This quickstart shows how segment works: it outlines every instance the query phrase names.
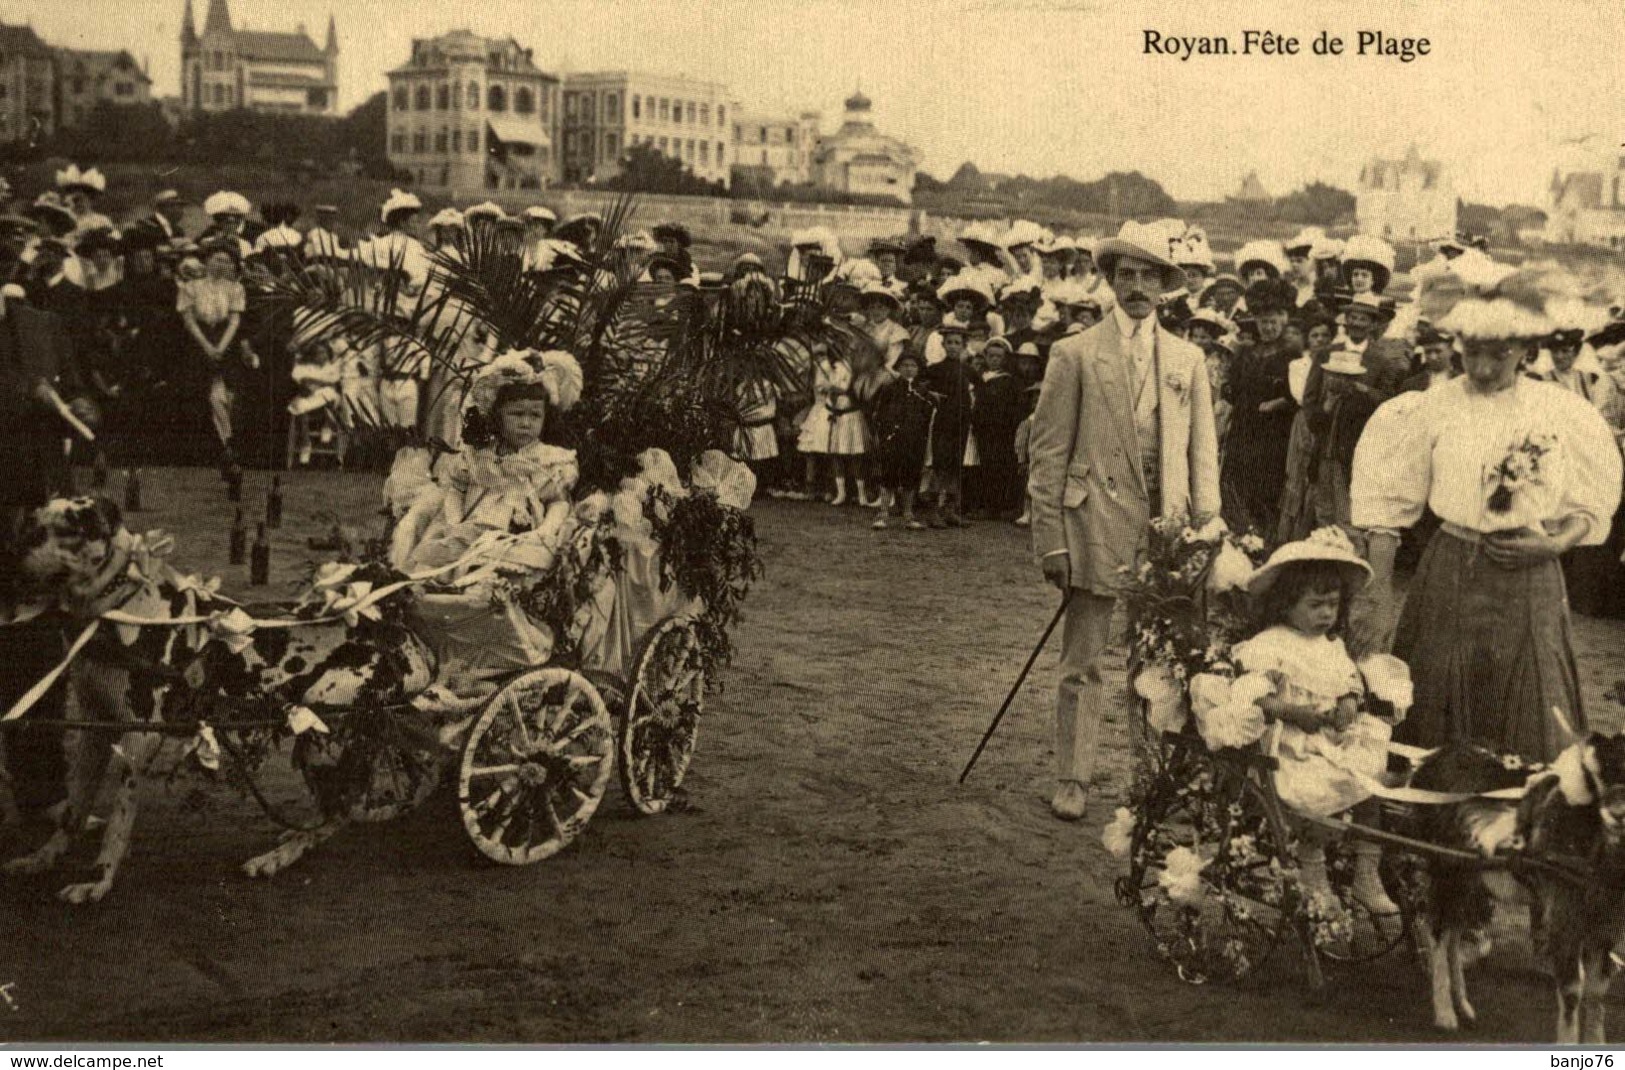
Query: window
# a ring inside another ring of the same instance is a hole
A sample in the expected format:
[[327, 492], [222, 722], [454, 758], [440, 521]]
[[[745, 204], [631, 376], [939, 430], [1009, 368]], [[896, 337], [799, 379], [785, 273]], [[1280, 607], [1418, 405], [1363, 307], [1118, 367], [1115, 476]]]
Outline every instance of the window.
[[539, 114], [540, 118], [544, 123], [548, 120], [550, 109], [549, 101], [550, 99], [550, 90], [544, 87], [539, 97]]
[[213, 100], [216, 105], [223, 105], [225, 102], [225, 87], [221, 85], [217, 84], [213, 88]]
[[710, 142], [706, 141], [699, 142], [700, 159], [701, 165], [709, 165], [710, 151]]
[[407, 140], [406, 135], [402, 132], [396, 132], [391, 137], [391, 152], [397, 154], [402, 154], [406, 152]]
[[724, 163], [725, 153], [724, 144], [720, 141], [716, 143], [716, 159], [719, 166]]
[[115, 88], [115, 94], [122, 97], [126, 96], [130, 96], [134, 94], [134, 86], [126, 82], [119, 82]]
[[470, 110], [478, 110], [480, 106], [481, 94], [478, 84], [474, 82], [468, 82], [466, 89], [466, 107]]
[[694, 139], [689, 139], [686, 143], [684, 154], [685, 159], [691, 162], [695, 159], [696, 146]]
[[85, 81], [83, 77], [75, 77], [72, 81], [72, 92], [76, 95], [84, 94], [85, 89]]
[[592, 92], [583, 92], [580, 96], [581, 117], [589, 123], [595, 120], [595, 109], [596, 97]]
[[447, 151], [448, 141], [448, 134], [443, 127], [435, 136], [434, 145], [434, 152], [443, 154]]
[[670, 102], [668, 98], [659, 98], [659, 119], [663, 121], [669, 120], [670, 116]]
[[431, 94], [428, 85], [419, 85], [415, 92], [415, 106], [417, 110], [422, 111], [430, 110], [431, 105]]
[[768, 141], [767, 128], [764, 126], [759, 128], [759, 143], [765, 145]]
[[400, 85], [395, 88], [393, 95], [393, 102], [395, 110], [400, 111], [405, 111], [410, 109], [410, 91], [408, 87], [404, 85]]
[[722, 105], [718, 105], [717, 112], [718, 126], [721, 127], [726, 125], [726, 108]]
[[488, 90], [487, 109], [493, 112], [502, 112], [506, 110], [506, 93], [501, 85], [491, 85]]
[[564, 95], [564, 111], [566, 119], [573, 119], [578, 115], [577, 102], [577, 94], [573, 92], [566, 92]]
[[765, 166], [768, 164], [768, 153], [765, 148], [761, 150], [761, 164]]
[[743, 141], [742, 128], [737, 124], [734, 129], [734, 139], [737, 141]]
[[480, 132], [478, 128], [470, 128], [467, 137], [467, 150], [471, 153], [478, 153], [480, 144]]
[[664, 154], [668, 148], [668, 139], [663, 136], [658, 139], [658, 148]]
[[785, 131], [785, 139], [787, 144], [793, 144], [795, 141], [795, 131], [793, 127], [787, 127]]
[[696, 104], [691, 101], [686, 103], [686, 121], [691, 125], [696, 122]]
[[699, 120], [701, 125], [709, 125], [710, 119], [710, 105], [702, 103], [699, 108]]
[[641, 98], [635, 94], [631, 99], [632, 119], [637, 120], [641, 118]]
[[604, 98], [604, 118], [606, 122], [620, 122], [620, 115], [619, 96], [615, 93], [607, 93]]
[[461, 143], [462, 131], [459, 129], [451, 131], [451, 152], [456, 153], [461, 151]]
[[516, 90], [514, 98], [514, 111], [519, 114], [529, 115], [535, 110], [534, 93], [527, 87], [521, 87]]
[[436, 87], [436, 101], [435, 105], [437, 110], [449, 110], [450, 106], [450, 87], [444, 83]]
[[427, 151], [428, 137], [427, 133], [423, 131], [418, 131], [413, 134], [412, 146], [415, 153], [422, 153]]
[[617, 134], [611, 133], [605, 135], [604, 150], [604, 159], [607, 161], [615, 161], [619, 156], [619, 138]]

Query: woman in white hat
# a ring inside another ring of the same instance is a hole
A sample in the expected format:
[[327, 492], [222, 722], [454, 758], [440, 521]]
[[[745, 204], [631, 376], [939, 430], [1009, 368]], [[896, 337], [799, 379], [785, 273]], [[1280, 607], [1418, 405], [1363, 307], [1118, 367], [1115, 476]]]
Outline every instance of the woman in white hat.
[[246, 198], [234, 191], [218, 191], [205, 200], [202, 210], [211, 218], [211, 224], [198, 239], [200, 246], [218, 237], [236, 245], [239, 263], [253, 254], [253, 247], [244, 235], [246, 220], [251, 211], [251, 206]]
[[1367, 555], [1376, 572], [1374, 607], [1357, 630], [1367, 649], [1385, 642], [1396, 598], [1390, 582], [1399, 533], [1417, 523], [1429, 508], [1442, 520], [1412, 583], [1393, 640], [1394, 652], [1410, 664], [1416, 683], [1416, 704], [1396, 738], [1425, 747], [1466, 741], [1535, 761], [1549, 761], [1587, 728], [1574, 655], [1560, 556], [1573, 547], [1602, 545], [1621, 497], [1621, 455], [1606, 422], [1585, 399], [1554, 385], [1530, 380], [1518, 373], [1532, 343], [1550, 329], [1536, 276], [1502, 270], [1459, 282], [1469, 289], [1441, 319], [1425, 293], [1427, 317], [1463, 340], [1465, 375], [1426, 391], [1402, 394], [1376, 410], [1355, 450], [1352, 475], [1352, 523], [1368, 533]]

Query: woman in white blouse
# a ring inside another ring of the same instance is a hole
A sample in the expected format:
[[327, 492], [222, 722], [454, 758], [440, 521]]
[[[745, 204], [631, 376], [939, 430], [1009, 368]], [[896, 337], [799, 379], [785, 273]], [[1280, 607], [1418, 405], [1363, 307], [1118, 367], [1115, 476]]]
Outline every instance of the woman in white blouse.
[[234, 406], [246, 367], [258, 365], [251, 352], [244, 349], [239, 334], [247, 296], [238, 276], [237, 246], [227, 238], [204, 246], [205, 277], [179, 285], [176, 309], [203, 365], [208, 383], [207, 398], [213, 426], [222, 449], [222, 471], [231, 470], [236, 464], [232, 451]]
[[1602, 544], [1621, 494], [1621, 458], [1608, 425], [1583, 397], [1518, 374], [1531, 340], [1547, 330], [1545, 319], [1505, 299], [1472, 299], [1459, 303], [1441, 324], [1463, 338], [1465, 375], [1427, 391], [1402, 394], [1376, 410], [1354, 453], [1351, 495], [1352, 525], [1367, 531], [1374, 605], [1355, 638], [1368, 648], [1382, 646], [1393, 617], [1392, 566], [1400, 530], [1414, 525], [1429, 506], [1443, 523], [1428, 545], [1393, 636], [1393, 652], [1411, 665], [1416, 702], [1394, 738], [1426, 747], [1463, 740], [1535, 760], [1552, 760], [1586, 725], [1575, 664], [1560, 556], [1573, 547]]

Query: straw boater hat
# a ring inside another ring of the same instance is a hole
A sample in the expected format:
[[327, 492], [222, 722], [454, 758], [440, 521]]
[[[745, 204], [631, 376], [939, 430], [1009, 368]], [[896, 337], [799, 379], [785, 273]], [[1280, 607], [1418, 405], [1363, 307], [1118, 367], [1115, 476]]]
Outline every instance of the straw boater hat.
[[1340, 345], [1332, 347], [1331, 354], [1321, 367], [1325, 373], [1355, 377], [1360, 377], [1365, 374], [1366, 368], [1360, 355]]
[[1008, 338], [1002, 335], [993, 335], [984, 343], [983, 350], [984, 354], [995, 345], [1001, 347], [1010, 356], [1014, 356], [1015, 350]]
[[1342, 260], [1342, 270], [1345, 284], [1354, 268], [1367, 268], [1373, 272], [1373, 289], [1380, 294], [1385, 290], [1392, 276], [1395, 264], [1395, 254], [1393, 248], [1385, 241], [1373, 235], [1353, 235], [1345, 244]]
[[1382, 299], [1371, 293], [1354, 294], [1343, 307], [1344, 317], [1350, 312], [1361, 312], [1368, 313], [1372, 318], [1374, 323], [1384, 322], [1393, 315], [1385, 308]]
[[1340, 259], [1344, 252], [1344, 243], [1336, 239], [1328, 237], [1321, 237], [1311, 246], [1308, 254], [1311, 260], [1318, 261]]
[[1251, 267], [1262, 266], [1270, 270], [1272, 277], [1278, 277], [1286, 272], [1289, 266], [1284, 252], [1279, 243], [1267, 240], [1255, 240], [1242, 246], [1235, 257], [1238, 275], [1245, 277]]
[[891, 253], [900, 257], [906, 252], [907, 248], [904, 242], [895, 238], [882, 237], [872, 240], [868, 247], [868, 255], [874, 256], [884, 253]]
[[1362, 589], [1372, 576], [1372, 569], [1360, 556], [1344, 532], [1339, 527], [1324, 527], [1314, 531], [1305, 539], [1289, 543], [1278, 548], [1262, 566], [1255, 570], [1247, 585], [1248, 592], [1257, 599], [1265, 596], [1286, 566], [1299, 562], [1328, 562], [1338, 566], [1344, 572], [1354, 591]]
[[1169, 239], [1166, 230], [1151, 224], [1143, 224], [1130, 220], [1124, 223], [1116, 237], [1103, 240], [1098, 245], [1094, 257], [1103, 276], [1110, 277], [1120, 259], [1126, 257], [1146, 262], [1161, 270], [1163, 291], [1176, 289], [1184, 283], [1184, 272], [1168, 257]]
[[520, 397], [544, 398], [552, 408], [562, 412], [571, 408], [580, 397], [584, 381], [580, 365], [571, 354], [558, 350], [539, 353], [533, 350], [513, 350], [498, 357], [480, 371], [471, 384], [464, 407], [477, 409], [489, 417], [501, 403]]

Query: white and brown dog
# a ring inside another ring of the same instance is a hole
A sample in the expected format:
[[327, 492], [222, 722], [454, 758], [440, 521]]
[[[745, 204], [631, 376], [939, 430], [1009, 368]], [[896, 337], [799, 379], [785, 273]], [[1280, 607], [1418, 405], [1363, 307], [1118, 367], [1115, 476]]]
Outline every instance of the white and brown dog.
[[[1511, 854], [1511, 871], [1529, 892], [1532, 944], [1537, 955], [1548, 960], [1557, 987], [1556, 1043], [1604, 1043], [1605, 998], [1618, 963], [1613, 949], [1625, 931], [1625, 735], [1591, 735], [1568, 748], [1546, 771], [1533, 777], [1485, 750], [1461, 745], [1446, 748], [1419, 766], [1412, 787], [1443, 792], [1480, 794], [1527, 785], [1521, 800], [1476, 799], [1424, 808], [1417, 831], [1422, 839], [1488, 856]], [[1495, 894], [1483, 868], [1462, 860], [1429, 857], [1414, 891], [1418, 913], [1415, 933], [1423, 961], [1429, 967], [1435, 1025], [1452, 1031], [1475, 1020], [1463, 973], [1471, 953], [1468, 933], [1489, 926]]]
[[[431, 654], [418, 637], [399, 625], [367, 620], [358, 628], [327, 624], [265, 630], [231, 643], [216, 636], [193, 648], [179, 640], [181, 629], [165, 624], [100, 628], [65, 671], [65, 719], [131, 725], [131, 732], [69, 729], [63, 736], [68, 768], [66, 801], [51, 810], [55, 830], [39, 849], [4, 864], [6, 874], [33, 874], [53, 869], [85, 827], [97, 797], [108, 789], [112, 800], [93, 880], [64, 887], [58, 896], [73, 903], [100, 901], [109, 891], [129, 847], [135, 817], [137, 779], [160, 750], [164, 738], [141, 727], [159, 722], [181, 696], [193, 710], [210, 700], [273, 698], [289, 705], [382, 706], [401, 703], [432, 682]], [[37, 602], [85, 626], [112, 610], [139, 607], [141, 617], [168, 621], [192, 609], [207, 612], [216, 607], [199, 603], [197, 587], [186, 590], [172, 576], [147, 576], [132, 560], [133, 537], [121, 526], [118, 508], [108, 501], [86, 498], [54, 501], [36, 512], [19, 546], [24, 590]], [[342, 806], [322, 805], [324, 822], [318, 829], [286, 835], [278, 847], [244, 865], [250, 876], [271, 876], [344, 826], [351, 817]], [[0, 779], [0, 796], [10, 794]]]

